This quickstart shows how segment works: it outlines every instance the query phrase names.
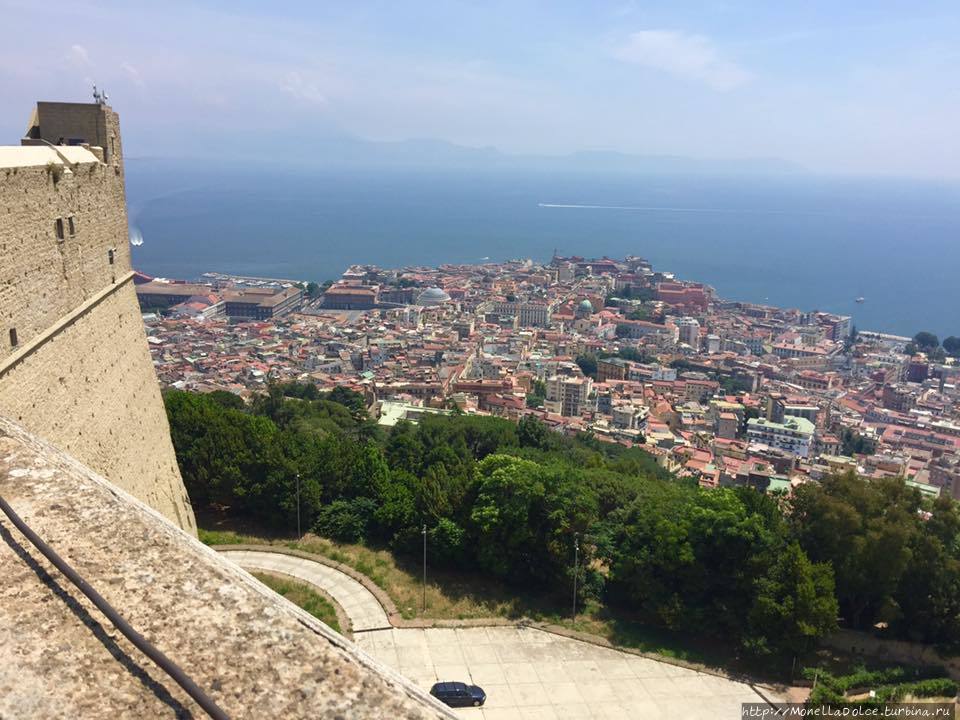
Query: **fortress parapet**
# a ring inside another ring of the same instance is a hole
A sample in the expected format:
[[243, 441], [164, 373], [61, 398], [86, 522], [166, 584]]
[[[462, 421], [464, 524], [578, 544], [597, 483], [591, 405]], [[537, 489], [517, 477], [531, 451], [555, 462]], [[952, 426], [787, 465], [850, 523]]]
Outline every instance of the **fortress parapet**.
[[132, 279], [124, 183], [123, 155], [117, 114], [103, 102], [87, 104], [41, 102], [34, 108], [20, 146], [0, 146], [0, 415], [5, 415], [77, 458], [193, 534], [196, 524], [176, 463], [163, 404], [147, 346]]

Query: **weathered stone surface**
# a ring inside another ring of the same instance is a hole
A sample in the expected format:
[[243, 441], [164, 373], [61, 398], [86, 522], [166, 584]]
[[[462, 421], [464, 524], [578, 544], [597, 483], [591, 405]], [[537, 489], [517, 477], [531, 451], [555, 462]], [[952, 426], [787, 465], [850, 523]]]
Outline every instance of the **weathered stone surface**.
[[[0, 493], [19, 515], [144, 635], [193, 677], [234, 718], [423, 718], [454, 717], [445, 709], [390, 669], [376, 663], [354, 645], [271, 591], [150, 509], [77, 462], [6, 419], [0, 418]], [[0, 718], [150, 718], [202, 713], [167, 675], [138, 651], [0, 515]]]
[[65, 450], [192, 533], [196, 525], [177, 465], [130, 275], [130, 258], [118, 118], [108, 107], [96, 105], [41, 103], [34, 118], [46, 133], [34, 141], [97, 138], [107, 148], [33, 146], [0, 148], [0, 411]]

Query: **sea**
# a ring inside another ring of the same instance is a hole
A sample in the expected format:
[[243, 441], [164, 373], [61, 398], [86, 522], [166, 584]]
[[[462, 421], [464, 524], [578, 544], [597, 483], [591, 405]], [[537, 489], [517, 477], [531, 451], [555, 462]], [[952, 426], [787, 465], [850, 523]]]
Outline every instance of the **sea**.
[[127, 162], [128, 205], [132, 230], [140, 243], [132, 249], [135, 268], [151, 275], [192, 280], [207, 271], [318, 281], [337, 278], [350, 264], [367, 263], [388, 267], [496, 261], [518, 258], [548, 261], [554, 253], [589, 257], [639, 255], [683, 279], [706, 282], [723, 298], [851, 315], [858, 328], [911, 336], [921, 330], [960, 337], [960, 182], [788, 174], [763, 177], [524, 172], [495, 170], [309, 169], [143, 160]]

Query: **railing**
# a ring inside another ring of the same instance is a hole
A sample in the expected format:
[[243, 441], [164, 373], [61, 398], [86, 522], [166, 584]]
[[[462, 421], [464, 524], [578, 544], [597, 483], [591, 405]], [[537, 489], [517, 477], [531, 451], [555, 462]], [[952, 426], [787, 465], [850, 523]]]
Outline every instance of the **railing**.
[[0, 508], [23, 535], [66, 577], [85, 595], [128, 640], [174, 680], [213, 720], [229, 720], [229, 716], [177, 665], [139, 633], [81, 576], [27, 525], [4, 499], [0, 496]]

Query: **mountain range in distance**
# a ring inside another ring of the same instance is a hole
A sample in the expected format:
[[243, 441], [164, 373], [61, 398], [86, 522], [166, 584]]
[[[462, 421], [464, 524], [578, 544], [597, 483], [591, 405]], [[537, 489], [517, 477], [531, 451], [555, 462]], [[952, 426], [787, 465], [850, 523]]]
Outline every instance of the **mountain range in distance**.
[[[779, 158], [699, 158], [671, 155], [640, 155], [604, 150], [581, 151], [560, 155], [509, 154], [492, 147], [470, 147], [435, 139], [413, 139], [398, 141], [376, 141], [347, 136], [307, 138], [296, 138], [295, 145], [288, 136], [274, 138], [269, 144], [245, 145], [235, 148], [236, 152], [223, 152], [226, 148], [217, 149], [216, 158], [227, 166], [235, 162], [253, 162], [276, 166], [320, 166], [330, 169], [377, 169], [496, 170], [602, 173], [685, 174], [794, 174], [806, 172], [801, 165]], [[140, 162], [161, 158], [139, 157]]]

